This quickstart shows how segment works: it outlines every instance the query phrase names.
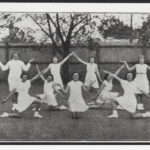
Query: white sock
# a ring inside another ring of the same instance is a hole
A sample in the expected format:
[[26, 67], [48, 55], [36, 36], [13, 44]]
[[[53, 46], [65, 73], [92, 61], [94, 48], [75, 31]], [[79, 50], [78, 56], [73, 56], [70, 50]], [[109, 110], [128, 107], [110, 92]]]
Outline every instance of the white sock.
[[113, 110], [113, 115], [118, 115], [118, 114], [117, 110]]
[[15, 102], [13, 105], [13, 108], [17, 107], [16, 106]]
[[37, 115], [39, 114], [38, 111], [35, 111], [34, 114]]
[[144, 118], [150, 117], [150, 112], [146, 111], [148, 112], [143, 113], [142, 116]]

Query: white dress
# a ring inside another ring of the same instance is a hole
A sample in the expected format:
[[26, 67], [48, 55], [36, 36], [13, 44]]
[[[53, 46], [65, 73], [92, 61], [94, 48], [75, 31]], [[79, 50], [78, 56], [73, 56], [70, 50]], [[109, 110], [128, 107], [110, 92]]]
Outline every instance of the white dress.
[[88, 63], [87, 63], [86, 67], [87, 71], [84, 84], [86, 85], [84, 86], [89, 86], [91, 82], [94, 82], [91, 86], [95, 88], [99, 88], [98, 80], [96, 74], [97, 64], [93, 63], [94, 64]]
[[26, 110], [36, 99], [36, 98], [29, 95], [28, 93], [30, 86], [31, 88], [31, 84], [30, 80], [25, 81], [27, 82], [22, 82], [21, 79], [16, 88], [16, 89], [18, 93], [18, 103], [16, 105], [16, 110], [17, 108], [18, 112], [22, 112]]
[[117, 97], [116, 96], [117, 101], [120, 105], [121, 106], [126, 110], [131, 113], [135, 113], [136, 111], [137, 102], [135, 94], [137, 90], [138, 86], [135, 81], [129, 82], [125, 80], [121, 80], [121, 85], [124, 91], [124, 92], [123, 96]]
[[15, 88], [16, 88], [17, 85], [20, 80], [20, 77], [22, 73], [22, 71], [28, 71], [31, 65], [31, 64], [28, 63], [26, 66], [23, 61], [19, 60], [15, 60], [13, 59], [11, 60], [5, 65], [4, 66], [1, 62], [0, 65], [1, 69], [4, 71], [9, 70], [8, 81], [9, 87], [9, 91], [11, 91]]
[[[146, 93], [149, 93], [149, 82], [147, 76], [147, 64], [142, 64], [144, 65], [138, 64], [136, 64], [136, 76], [134, 80], [138, 85], [140, 89]], [[135, 92], [138, 94], [142, 93], [138, 90]]]
[[43, 102], [49, 105], [50, 107], [50, 105], [57, 106], [57, 103], [56, 96], [55, 96], [53, 87], [54, 83], [53, 82], [49, 82], [45, 81], [44, 86], [44, 90], [43, 88], [44, 94], [41, 94], [39, 95], [42, 100], [43, 98]]
[[[54, 78], [54, 81], [57, 85], [57, 83], [61, 85], [63, 88], [63, 84], [60, 72], [61, 67], [60, 63], [54, 64], [55, 63], [51, 63], [50, 65], [49, 63], [49, 68], [51, 72], [51, 74], [52, 74]], [[60, 87], [59, 86], [59, 88], [60, 88]]]
[[68, 102], [69, 106], [69, 110], [72, 112], [83, 112], [87, 110], [88, 108], [88, 107], [83, 98], [82, 93], [82, 89], [83, 83], [80, 81], [72, 81], [68, 83], [68, 87], [70, 88], [70, 93]]
[[111, 91], [113, 87], [112, 81], [110, 81], [104, 80], [102, 84], [104, 85], [104, 87], [102, 91], [98, 97], [97, 99], [97, 103], [106, 103], [110, 102], [111, 99], [116, 99], [116, 97], [120, 94], [117, 92], [111, 92]]

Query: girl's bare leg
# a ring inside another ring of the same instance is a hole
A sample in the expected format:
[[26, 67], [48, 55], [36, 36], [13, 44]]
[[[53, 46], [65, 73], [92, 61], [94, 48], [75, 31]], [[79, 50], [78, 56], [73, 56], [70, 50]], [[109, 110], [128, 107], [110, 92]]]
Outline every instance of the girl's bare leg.
[[144, 110], [143, 103], [142, 105], [143, 94], [137, 94], [137, 110]]
[[12, 97], [12, 101], [13, 105], [12, 111], [15, 110], [16, 110], [16, 106], [17, 102], [18, 94], [19, 93], [15, 92]]
[[118, 105], [117, 101], [111, 100], [110, 103], [112, 107], [112, 113], [113, 111], [112, 115], [108, 116], [108, 118], [118, 118], [117, 105]]
[[72, 118], [72, 119], [76, 119], [76, 112], [71, 112]]
[[80, 112], [76, 112], [76, 119], [80, 119], [80, 115], [81, 113]]
[[32, 103], [36, 104], [36, 106], [34, 112], [34, 117], [37, 118], [41, 118], [43, 117], [39, 114], [39, 110], [41, 106], [41, 101], [40, 100], [36, 100]]

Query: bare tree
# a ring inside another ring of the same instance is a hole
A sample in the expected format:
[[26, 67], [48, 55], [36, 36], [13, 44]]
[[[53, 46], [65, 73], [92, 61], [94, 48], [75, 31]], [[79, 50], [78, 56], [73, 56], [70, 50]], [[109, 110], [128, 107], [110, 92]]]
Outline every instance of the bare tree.
[[[94, 28], [94, 24], [92, 21], [90, 14], [86, 13], [79, 13], [61, 14], [57, 13], [53, 14], [46, 13], [44, 14], [27, 14], [27, 16], [31, 18], [45, 34], [51, 41], [53, 46], [53, 51], [55, 55], [56, 52], [63, 56], [64, 59], [67, 55], [68, 55], [70, 51], [70, 47], [72, 43], [79, 43], [85, 41], [89, 35], [93, 32]], [[68, 64], [66, 63], [63, 68], [63, 72], [65, 72], [65, 77], [64, 75], [63, 77], [64, 81], [67, 81], [68, 80], [68, 76], [66, 76], [67, 73], [68, 75]], [[60, 42], [57, 41], [59, 40]]]

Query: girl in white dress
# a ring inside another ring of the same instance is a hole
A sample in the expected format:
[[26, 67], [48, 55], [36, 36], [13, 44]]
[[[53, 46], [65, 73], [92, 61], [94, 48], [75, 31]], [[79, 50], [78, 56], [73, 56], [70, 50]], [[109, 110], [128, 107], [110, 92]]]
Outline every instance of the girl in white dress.
[[[60, 91], [55, 87], [59, 85], [55, 83], [54, 82], [53, 75], [48, 75], [47, 79], [46, 80], [42, 74], [41, 73], [41, 77], [40, 75], [41, 79], [44, 81], [44, 85], [43, 92], [45, 93], [41, 94], [38, 94], [37, 97], [41, 99], [45, 103], [49, 106], [49, 110], [59, 110], [58, 104], [56, 99], [56, 95], [55, 92], [61, 95], [62, 96], [63, 96], [61, 92], [60, 94]], [[36, 65], [36, 68], [38, 72], [39, 74], [40, 72], [38, 65]]]
[[135, 119], [139, 118], [143, 118], [150, 117], [150, 112], [142, 113], [136, 113], [136, 109], [137, 103], [136, 96], [135, 96], [137, 89], [141, 91], [140, 92], [144, 94], [150, 98], [150, 95], [149, 95], [143, 91], [141, 90], [140, 89], [135, 81], [133, 81], [133, 74], [129, 72], [128, 74], [127, 72], [127, 80], [123, 80], [119, 78], [119, 77], [114, 74], [111, 73], [107, 71], [104, 71], [105, 73], [109, 73], [110, 74], [120, 82], [122, 87], [124, 91], [124, 92], [123, 96], [117, 97], [113, 99], [111, 100], [113, 101], [110, 101], [112, 105], [113, 110], [113, 114], [107, 117], [112, 118], [118, 118], [117, 106], [118, 104], [122, 106], [124, 109], [130, 113], [131, 118]]
[[[116, 98], [119, 94], [118, 92], [112, 92], [113, 85], [112, 80], [114, 79], [112, 75], [108, 74], [106, 74], [104, 78], [104, 80], [101, 86], [101, 87], [96, 95], [96, 96], [95, 98], [97, 103], [100, 104], [99, 106], [103, 105], [101, 104], [109, 103], [111, 100]], [[115, 72], [115, 76], [116, 74], [117, 76], [124, 67], [124, 65], [123, 65]]]
[[34, 117], [41, 118], [43, 117], [39, 114], [39, 112], [38, 111], [40, 107], [41, 103], [41, 101], [35, 97], [30, 96], [29, 93], [28, 93], [31, 86], [31, 82], [32, 82], [38, 78], [42, 73], [42, 72], [36, 75], [36, 76], [29, 80], [27, 79], [27, 75], [22, 73], [21, 78], [17, 85], [10, 93], [7, 97], [7, 98], [2, 101], [2, 103], [5, 103], [13, 93], [17, 91], [18, 93], [18, 103], [16, 105], [16, 111], [18, 112], [14, 113], [10, 113], [12, 114], [6, 113], [6, 112], [1, 115], [0, 116], [1, 117], [9, 117], [16, 118], [16, 117], [18, 118], [22, 117], [22, 113], [30, 106], [32, 106], [30, 105], [34, 103], [36, 104], [36, 108], [34, 112]]
[[[19, 80], [20, 82], [20, 77], [23, 71], [28, 71], [31, 65], [31, 62], [35, 61], [33, 60], [35, 59], [31, 59], [27, 64], [26, 66], [23, 61], [19, 60], [19, 54], [17, 53], [13, 53], [12, 55], [12, 59], [9, 61], [8, 61], [6, 65], [3, 65], [1, 61], [0, 64], [0, 66], [3, 71], [9, 70], [8, 81], [9, 86], [9, 90], [11, 93], [12, 89], [16, 88], [16, 85], [17, 87]], [[17, 94], [18, 96], [17, 92], [15, 92], [12, 98], [13, 106], [12, 110], [15, 110], [15, 106], [17, 102]]]
[[[149, 66], [146, 64], [144, 64], [144, 57], [145, 56], [141, 55], [139, 57], [139, 64], [137, 64], [131, 67], [129, 67], [126, 61], [122, 61], [125, 65], [128, 70], [131, 71], [135, 69], [136, 71], [136, 76], [134, 80], [137, 83], [141, 90], [145, 92], [145, 93], [149, 93], [149, 82], [147, 76], [147, 70], [150, 70], [150, 66]], [[141, 104], [143, 95], [140, 90], [137, 90], [136, 92], [138, 100], [137, 109], [139, 110], [143, 110], [144, 108], [142, 102]]]
[[[86, 87], [87, 86], [91, 85], [92, 89], [96, 92], [97, 92], [97, 90], [99, 87], [98, 78], [100, 82], [102, 81], [101, 78], [100, 73], [99, 73], [97, 64], [94, 63], [94, 57], [90, 57], [89, 60], [90, 62], [89, 63], [84, 61], [78, 57], [75, 53], [76, 52], [73, 52], [74, 56], [78, 59], [77, 60], [85, 65], [86, 65], [86, 70], [87, 70], [85, 79], [84, 83]], [[94, 103], [89, 103], [92, 104]], [[94, 84], [91, 84], [92, 83]]]
[[88, 108], [88, 106], [85, 102], [82, 95], [82, 88], [87, 91], [88, 90], [87, 86], [86, 88], [80, 80], [79, 82], [79, 73], [73, 73], [73, 80], [69, 82], [66, 88], [67, 89], [63, 89], [63, 88], [61, 89], [65, 92], [63, 93], [67, 93], [69, 90], [69, 98], [68, 102], [69, 106], [69, 110], [70, 110], [72, 114], [72, 118], [75, 119], [79, 119], [79, 116], [81, 112], [85, 112]]
[[[54, 82], [60, 84], [62, 87], [63, 85], [63, 84], [60, 72], [61, 68], [62, 65], [68, 60], [71, 55], [74, 55], [72, 53], [70, 54], [60, 62], [58, 64], [58, 58], [57, 57], [53, 57], [53, 63], [49, 64], [49, 65], [45, 70], [43, 73], [44, 74], [49, 71], [51, 71], [49, 72], [53, 75], [54, 79]], [[58, 88], [59, 89], [60, 89], [59, 85]]]

